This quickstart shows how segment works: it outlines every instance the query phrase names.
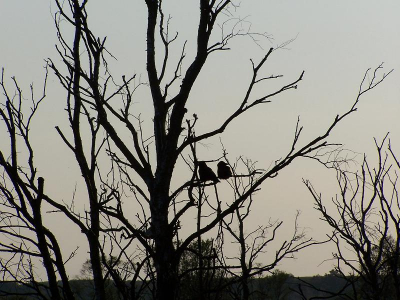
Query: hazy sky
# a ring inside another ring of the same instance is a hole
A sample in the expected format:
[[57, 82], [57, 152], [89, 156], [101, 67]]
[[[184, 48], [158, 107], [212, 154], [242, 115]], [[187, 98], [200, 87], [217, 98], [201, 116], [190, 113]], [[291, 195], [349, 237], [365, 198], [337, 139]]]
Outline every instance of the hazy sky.
[[[241, 154], [258, 162], [258, 166], [265, 169], [288, 152], [298, 115], [304, 128], [304, 138], [299, 142], [306, 142], [308, 138], [322, 132], [338, 113], [342, 113], [352, 105], [365, 71], [384, 62], [384, 72], [396, 69], [381, 85], [362, 99], [358, 111], [339, 126], [330, 140], [343, 143], [347, 149], [374, 157], [374, 138], [381, 139], [389, 132], [395, 150], [400, 154], [400, 0], [374, 0], [282, 0], [278, 1], [244, 0], [234, 15], [247, 19], [253, 32], [267, 32], [273, 39], [260, 41], [261, 49], [245, 36], [232, 43], [232, 51], [217, 54], [210, 59], [193, 90], [189, 106], [189, 114], [196, 112], [199, 116], [198, 133], [219, 125], [221, 119], [233, 111], [241, 99], [251, 70], [250, 59], [259, 60], [270, 47], [276, 47], [290, 40], [295, 40], [283, 49], [275, 52], [265, 67], [265, 75], [285, 74], [282, 83], [296, 79], [304, 69], [305, 75], [297, 90], [292, 90], [236, 120], [221, 138], [232, 160]], [[45, 59], [52, 58], [58, 62], [54, 46], [57, 40], [52, 17], [56, 7], [50, 0], [0, 0], [0, 66], [5, 68], [6, 77], [16, 76], [22, 88], [28, 93], [31, 81], [40, 91], [44, 73]], [[315, 164], [303, 160], [295, 163], [280, 174], [278, 178], [266, 183], [263, 192], [258, 193], [253, 222], [271, 217], [285, 221], [282, 235], [289, 235], [296, 210], [302, 210], [300, 222], [313, 237], [322, 238], [326, 229], [313, 209], [312, 200], [301, 182], [301, 178], [313, 179], [317, 188], [328, 192], [335, 176]], [[98, 36], [107, 36], [108, 49], [118, 60], [111, 63], [116, 75], [139, 73], [146, 81], [145, 64], [145, 1], [133, 0], [97, 1], [91, 0], [89, 6], [89, 19]], [[34, 142], [37, 147], [37, 161], [41, 173], [49, 177], [47, 186], [65, 201], [70, 200], [78, 172], [70, 154], [61, 142], [54, 129], [55, 125], [67, 127], [63, 110], [65, 99], [55, 77], [50, 75], [48, 97], [39, 118], [35, 122]], [[195, 1], [180, 0], [164, 1], [167, 5], [166, 12], [172, 15], [171, 30], [180, 32], [176, 50], [188, 39], [188, 59], [195, 42], [192, 35], [196, 29]], [[331, 247], [305, 249], [296, 260], [283, 263], [279, 268], [297, 275], [323, 274], [332, 268], [331, 262], [319, 264], [330, 257]], [[198, 151], [204, 160], [219, 157], [220, 145], [217, 139]], [[76, 274], [86, 254], [83, 245], [78, 256], [68, 267]], [[60, 234], [75, 235], [64, 223], [53, 223]], [[1, 127], [0, 139], [2, 145], [7, 142], [5, 129]], [[150, 116], [150, 109], [139, 100], [145, 116]], [[66, 253], [76, 246], [69, 242], [64, 244]], [[85, 241], [76, 233], [76, 243]], [[49, 223], [58, 218], [49, 216]]]

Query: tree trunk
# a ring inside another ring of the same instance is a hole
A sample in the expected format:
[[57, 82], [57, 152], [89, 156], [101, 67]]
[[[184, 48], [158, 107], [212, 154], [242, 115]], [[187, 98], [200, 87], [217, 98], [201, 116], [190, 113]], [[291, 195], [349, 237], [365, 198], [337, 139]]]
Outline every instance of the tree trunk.
[[165, 234], [166, 230], [162, 231], [156, 230], [157, 231], [156, 235], [160, 234], [155, 240], [155, 244], [156, 253], [155, 258], [156, 278], [157, 282], [156, 286], [157, 290], [156, 297], [157, 300], [171, 300], [176, 299], [178, 292], [178, 270], [177, 261], [175, 255], [175, 251], [172, 240], [172, 235], [169, 235], [170, 231], [168, 229], [168, 234]]
[[38, 241], [38, 247], [40, 250], [43, 261], [43, 264], [46, 270], [48, 280], [49, 284], [49, 288], [51, 293], [51, 299], [53, 300], [62, 299], [59, 292], [58, 285], [56, 275], [53, 265], [51, 256], [48, 247], [42, 223], [42, 219], [40, 209], [40, 203], [41, 199], [35, 199], [35, 202], [39, 203], [32, 203], [32, 207], [34, 218], [34, 224]]
[[90, 258], [92, 269], [95, 294], [95, 299], [98, 300], [106, 300], [105, 288], [104, 287], [104, 282], [101, 265], [101, 260], [99, 251], [98, 246], [98, 236], [92, 233], [90, 233], [86, 236], [88, 237], [90, 252]]
[[169, 200], [168, 193], [169, 185], [164, 181], [160, 181], [158, 186], [154, 188], [151, 200], [151, 224], [153, 236], [155, 244], [155, 252], [154, 263], [156, 271], [156, 300], [171, 300], [176, 299], [178, 284], [178, 267], [173, 240], [173, 232], [169, 225], [168, 218], [168, 212]]
[[242, 282], [242, 300], [248, 300], [250, 296], [250, 291], [248, 281], [248, 277], [247, 275], [243, 275]]
[[170, 259], [170, 255], [165, 252], [162, 258], [164, 260], [156, 262], [157, 281], [157, 285], [156, 300], [175, 300], [178, 293], [178, 283], [177, 268], [171, 263]]

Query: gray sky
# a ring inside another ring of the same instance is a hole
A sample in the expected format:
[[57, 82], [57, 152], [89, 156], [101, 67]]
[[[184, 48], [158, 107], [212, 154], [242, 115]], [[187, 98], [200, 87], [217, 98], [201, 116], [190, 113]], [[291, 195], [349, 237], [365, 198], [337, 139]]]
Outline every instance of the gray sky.
[[[267, 169], [273, 162], [286, 154], [289, 149], [298, 115], [305, 129], [302, 141], [323, 131], [338, 113], [342, 113], [352, 105], [365, 71], [384, 62], [384, 72], [396, 69], [381, 85], [362, 99], [358, 111], [338, 127], [330, 140], [344, 143], [345, 148], [374, 157], [374, 136], [380, 141], [389, 131], [394, 148], [400, 152], [400, 128], [399, 124], [400, 102], [400, 0], [374, 0], [335, 1], [317, 0], [286, 0], [276, 1], [252, 0], [243, 2], [235, 14], [247, 20], [253, 32], [268, 32], [274, 39], [260, 41], [261, 49], [248, 38], [242, 37], [232, 43], [232, 51], [215, 54], [205, 68], [192, 92], [189, 114], [196, 112], [199, 116], [198, 133], [219, 125], [222, 117], [233, 111], [241, 99], [251, 70], [249, 59], [259, 60], [269, 47], [276, 47], [292, 39], [296, 39], [283, 49], [275, 52], [264, 68], [266, 75], [284, 74], [283, 82], [294, 80], [305, 69], [305, 75], [297, 90], [292, 90], [236, 120], [221, 137], [232, 161], [241, 154], [258, 162], [258, 167]], [[5, 68], [6, 77], [16, 76], [23, 89], [28, 92], [31, 81], [40, 91], [44, 73], [44, 59], [49, 57], [58, 61], [54, 47], [56, 36], [52, 18], [55, 7], [49, 0], [24, 0], [14, 1], [0, 0], [0, 66]], [[333, 192], [334, 175], [314, 163], [299, 160], [273, 180], [266, 183], [263, 191], [258, 194], [254, 210], [254, 227], [258, 221], [269, 217], [285, 220], [282, 236], [290, 234], [293, 218], [297, 209], [302, 211], [300, 222], [313, 237], [322, 238], [326, 229], [312, 207], [312, 199], [301, 182], [301, 178], [310, 178], [321, 191]], [[141, 73], [145, 82], [145, 7], [142, 1], [123, 0], [113, 1], [97, 0], [89, 2], [89, 20], [98, 36], [107, 36], [108, 49], [118, 60], [111, 63], [115, 75]], [[39, 117], [35, 122], [34, 142], [37, 147], [37, 160], [41, 174], [49, 177], [47, 186], [65, 202], [70, 199], [79, 174], [70, 154], [61, 142], [54, 129], [55, 124], [67, 128], [63, 109], [65, 101], [56, 79], [52, 75], [49, 80], [48, 98]], [[194, 45], [192, 34], [196, 31], [195, 1], [175, 0], [165, 10], [172, 15], [171, 32], [180, 31], [176, 51], [188, 39], [188, 58]], [[297, 259], [282, 264], [279, 268], [297, 275], [323, 274], [333, 268], [330, 262], [319, 264], [330, 257], [331, 248], [325, 246], [306, 250]], [[64, 245], [65, 252], [71, 251], [84, 240], [65, 223], [50, 215], [47, 220], [61, 234], [77, 237]], [[221, 148], [217, 139], [198, 151], [206, 159], [218, 158]], [[69, 264], [70, 271], [77, 273], [86, 253], [83, 245], [77, 258]], [[144, 116], [150, 116], [151, 111], [144, 101], [139, 101], [138, 107], [143, 109]], [[0, 140], [7, 134], [1, 127]]]

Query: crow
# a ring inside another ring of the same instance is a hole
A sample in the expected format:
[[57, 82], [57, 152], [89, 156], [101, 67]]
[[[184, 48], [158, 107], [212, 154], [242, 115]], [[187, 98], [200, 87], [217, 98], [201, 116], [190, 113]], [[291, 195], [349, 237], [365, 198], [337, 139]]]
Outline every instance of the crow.
[[203, 182], [210, 180], [214, 182], [215, 183], [219, 182], [219, 181], [216, 175], [210, 167], [208, 167], [204, 161], [199, 161], [199, 169], [198, 169], [200, 181], [204, 181]]
[[221, 161], [217, 164], [218, 168], [217, 173], [219, 178], [222, 179], [227, 179], [231, 177], [232, 176], [232, 172], [231, 169], [228, 164], [223, 161]]

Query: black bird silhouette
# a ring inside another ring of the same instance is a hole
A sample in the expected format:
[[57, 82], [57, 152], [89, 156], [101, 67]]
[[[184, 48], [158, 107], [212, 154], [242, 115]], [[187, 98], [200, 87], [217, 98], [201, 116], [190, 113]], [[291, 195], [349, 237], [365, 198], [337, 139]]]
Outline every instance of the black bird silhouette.
[[204, 161], [199, 161], [199, 169], [198, 169], [200, 181], [204, 181], [203, 182], [210, 180], [214, 182], [215, 183], [219, 182], [219, 181], [216, 175], [210, 167], [208, 167]]
[[232, 176], [232, 172], [231, 169], [228, 164], [223, 161], [221, 161], [217, 164], [218, 168], [217, 173], [219, 178], [222, 179], [227, 179], [231, 177]]

